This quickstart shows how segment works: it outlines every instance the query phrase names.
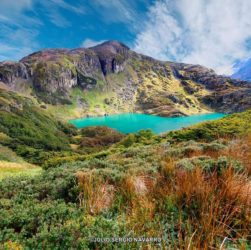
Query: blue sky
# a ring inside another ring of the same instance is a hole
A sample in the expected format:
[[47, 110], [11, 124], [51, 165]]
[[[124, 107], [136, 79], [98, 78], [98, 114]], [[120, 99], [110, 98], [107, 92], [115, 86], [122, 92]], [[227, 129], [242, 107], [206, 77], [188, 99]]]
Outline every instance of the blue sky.
[[30, 53], [45, 48], [64, 48], [87, 47], [106, 40], [118, 40], [125, 43], [136, 51], [149, 55], [158, 59], [200, 64], [215, 69], [218, 73], [231, 74], [237, 61], [242, 61], [251, 56], [251, 21], [250, 14], [251, 0], [138, 0], [28, 0], [0, 0], [0, 60], [17, 60]]

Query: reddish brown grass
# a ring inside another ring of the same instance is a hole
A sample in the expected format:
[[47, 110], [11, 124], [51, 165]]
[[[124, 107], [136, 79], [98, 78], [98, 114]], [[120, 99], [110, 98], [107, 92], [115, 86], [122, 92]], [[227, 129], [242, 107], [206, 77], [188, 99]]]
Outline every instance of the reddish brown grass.
[[[177, 238], [170, 243], [173, 244], [170, 249], [225, 249], [227, 242], [236, 243], [238, 239], [243, 239], [250, 240], [251, 197], [250, 166], [251, 154], [250, 150], [251, 142], [251, 136], [237, 141], [226, 150], [220, 152], [208, 151], [207, 154], [215, 159], [222, 155], [238, 160], [244, 165], [246, 170], [242, 173], [236, 173], [230, 164], [225, 170], [208, 173], [199, 167], [189, 171], [175, 167], [177, 159], [171, 158], [161, 160], [159, 173], [155, 177], [142, 173], [128, 175], [122, 180], [116, 184], [116, 188], [103, 180], [92, 175], [80, 172], [77, 175], [80, 185], [83, 191], [80, 198], [82, 205], [86, 206], [90, 213], [98, 213], [104, 209], [109, 209], [114, 201], [115, 197], [122, 197], [121, 205], [119, 206], [120, 214], [125, 214], [128, 229], [132, 231], [135, 235], [156, 236], [162, 235], [163, 231], [163, 225], [160, 220], [169, 212], [164, 204], [169, 197], [178, 214], [174, 215], [178, 218], [175, 222], [168, 221], [172, 226]], [[245, 249], [245, 246], [238, 243], [239, 248]]]
[[80, 194], [79, 198], [81, 206], [85, 207], [86, 211], [91, 214], [95, 214], [99, 213], [104, 210], [109, 209], [112, 204], [114, 198], [115, 190], [114, 186], [109, 184], [101, 178], [98, 177], [89, 172], [88, 173], [82, 172], [77, 172], [77, 176], [80, 187], [82, 191]]
[[[174, 203], [178, 206], [180, 221], [178, 226], [179, 244], [173, 247], [180, 249], [218, 249], [225, 237], [229, 240], [235, 241], [239, 238], [248, 238], [251, 230], [250, 225], [250, 220], [251, 212], [250, 208], [251, 202], [251, 183], [246, 174], [236, 174], [230, 166], [219, 176], [216, 172], [209, 174], [204, 173], [202, 169], [198, 167], [193, 171], [187, 171], [180, 169], [175, 169], [173, 161], [169, 159], [163, 166], [162, 173], [157, 181], [159, 186], [153, 191], [157, 200], [162, 199], [166, 196], [172, 197]], [[168, 179], [168, 173], [172, 177]], [[184, 217], [184, 211], [187, 216]], [[167, 174], [164, 177], [163, 173]]]
[[241, 162], [245, 167], [246, 171], [247, 171], [248, 175], [251, 175], [251, 135], [247, 135], [245, 138], [239, 139], [233, 142], [231, 146], [228, 147], [228, 149], [220, 153], [222, 154], [237, 160]]
[[122, 196], [124, 200], [124, 205], [121, 209], [125, 211], [127, 216], [127, 225], [129, 229], [133, 231], [137, 235], [143, 235], [151, 237], [151, 236], [156, 235], [156, 228], [150, 223], [153, 221], [155, 209], [155, 204], [152, 198], [152, 193], [156, 184], [156, 179], [148, 175], [139, 174], [134, 176], [130, 175], [126, 176], [121, 182], [118, 188], [119, 192]]

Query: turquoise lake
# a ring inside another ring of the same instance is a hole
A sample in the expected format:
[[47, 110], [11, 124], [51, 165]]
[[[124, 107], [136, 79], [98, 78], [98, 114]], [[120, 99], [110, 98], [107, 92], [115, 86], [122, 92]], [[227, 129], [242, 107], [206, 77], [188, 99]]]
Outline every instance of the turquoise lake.
[[193, 115], [185, 117], [163, 117], [151, 115], [131, 113], [122, 113], [124, 114], [113, 115], [98, 117], [94, 117], [71, 120], [70, 123], [74, 125], [78, 128], [83, 128], [89, 126], [106, 126], [117, 130], [123, 133], [129, 133], [136, 132], [143, 129], [150, 129], [154, 132], [158, 134], [162, 133], [167, 131], [181, 129], [179, 128], [190, 126], [204, 121], [213, 120], [224, 117], [225, 115], [221, 113], [213, 113], [207, 114]]

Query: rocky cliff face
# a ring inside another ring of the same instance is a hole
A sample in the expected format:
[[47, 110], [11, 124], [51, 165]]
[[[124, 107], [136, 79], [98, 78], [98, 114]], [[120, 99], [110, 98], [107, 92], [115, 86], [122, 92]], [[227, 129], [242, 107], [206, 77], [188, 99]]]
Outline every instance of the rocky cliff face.
[[17, 62], [5, 61], [7, 62], [0, 63], [0, 81], [1, 81], [9, 85], [13, 84], [15, 83], [17, 79], [28, 79], [28, 74], [26, 66], [22, 63], [21, 62]]
[[[201, 101], [209, 107], [210, 107], [214, 110], [227, 113], [238, 112], [245, 110], [251, 107], [251, 92], [250, 83], [246, 81], [238, 80], [227, 77], [217, 75], [214, 71], [198, 65], [190, 65], [190, 66], [182, 64], [177, 66], [177, 64], [173, 66], [174, 70], [174, 74], [180, 79], [182, 79], [182, 83], [185, 84], [185, 89], [189, 90], [186, 85], [186, 81], [192, 80], [196, 83], [205, 87], [205, 88], [211, 92], [201, 98]], [[177, 68], [180, 73], [177, 73]]]
[[[88, 49], [83, 48], [70, 50], [66, 49], [50, 49], [37, 52], [30, 55], [17, 62], [6, 62], [0, 63], [0, 81], [10, 89], [16, 89], [17, 83], [29, 84], [34, 95], [43, 102], [53, 104], [69, 104], [74, 103], [83, 110], [83, 114], [113, 113], [127, 111], [141, 112], [169, 116], [176, 116], [208, 112], [214, 110], [225, 112], [241, 111], [251, 107], [251, 86], [246, 82], [216, 75], [214, 71], [201, 66], [159, 61], [133, 52], [127, 46], [115, 41], [110, 41]], [[77, 88], [78, 90], [77, 98], [74, 93]]]
[[129, 57], [129, 48], [123, 44], [114, 41], [110, 41], [101, 45], [96, 46], [91, 49], [97, 54], [103, 74], [105, 76], [110, 73], [118, 73], [123, 71], [126, 61]]

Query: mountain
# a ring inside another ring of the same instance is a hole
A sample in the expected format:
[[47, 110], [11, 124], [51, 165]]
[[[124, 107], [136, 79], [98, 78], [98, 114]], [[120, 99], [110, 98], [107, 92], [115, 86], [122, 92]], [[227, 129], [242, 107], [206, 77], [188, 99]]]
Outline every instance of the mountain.
[[249, 81], [251, 82], [251, 58], [248, 58], [250, 59], [244, 61], [244, 62], [239, 63], [236, 65], [237, 71], [231, 76], [235, 79], [240, 79], [244, 80]]
[[17, 62], [1, 62], [0, 67], [0, 87], [16, 91], [36, 99], [44, 107], [66, 118], [87, 115], [100, 115], [124, 112], [140, 112], [165, 116], [178, 116], [216, 111], [230, 113], [245, 110], [251, 106], [251, 87], [247, 82], [217, 75], [213, 70], [197, 65], [161, 61], [136, 53], [125, 45], [116, 41], [109, 41], [90, 48], [66, 49], [47, 49], [31, 54]]

